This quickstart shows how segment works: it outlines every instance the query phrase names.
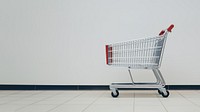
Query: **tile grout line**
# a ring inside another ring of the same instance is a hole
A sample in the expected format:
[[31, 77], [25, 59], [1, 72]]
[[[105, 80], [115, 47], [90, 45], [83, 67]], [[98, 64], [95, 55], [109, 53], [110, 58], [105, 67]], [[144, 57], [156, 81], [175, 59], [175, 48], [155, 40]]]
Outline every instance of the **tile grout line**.
[[[35, 94], [31, 94], [31, 95], [25, 96], [25, 98], [23, 96], [23, 98], [10, 101], [7, 102], [1, 105], [8, 104], [15, 101], [19, 101], [28, 97], [32, 96], [32, 95], [36, 95]], [[13, 93], [9, 95], [6, 96], [8, 96], [13, 95], [17, 93]], [[21, 92], [16, 92], [19, 93]]]
[[[55, 95], [50, 95], [52, 96], [47, 97], [35, 102], [22, 107], [15, 110], [16, 111], [18, 111], [28, 106], [32, 105], [41, 101], [49, 98]], [[41, 92], [39, 93], [33, 95], [33, 96], [38, 94], [43, 93]]]
[[[164, 108], [166, 112], [169, 112], [167, 109], [158, 96], [157, 94], [156, 96]], [[163, 98], [163, 97], [162, 96], [162, 98]]]
[[197, 104], [193, 102], [187, 98], [179, 92], [177, 93], [182, 96], [184, 99], [188, 101], [192, 104], [198, 107], [199, 109], [200, 107], [198, 104]]
[[102, 97], [105, 92], [102, 92], [104, 93], [100, 93], [102, 94], [94, 100], [94, 101], [81, 111], [82, 112], [86, 111], [89, 107], [95, 103], [100, 97]]
[[16, 92], [8, 94], [4, 96], [2, 96], [2, 98], [12, 95], [17, 94], [15, 93], [20, 93], [20, 91], [16, 91]]
[[61, 104], [60, 104], [53, 108], [47, 111], [48, 112], [50, 112], [61, 106], [70, 101], [73, 100], [73, 99], [78, 97], [82, 95], [82, 94], [86, 94], [83, 92], [69, 99]]
[[135, 92], [133, 92], [134, 97], [133, 98], [133, 112], [135, 112], [135, 100], [136, 96], [135, 98]]
[[[15, 91], [17, 92], [7, 94], [7, 95], [1, 97], [1, 98], [5, 98], [5, 97], [13, 95], [20, 92], [21, 91]], [[10, 101], [0, 104], [1, 105], [3, 105], [13, 101], [15, 101], [17, 100], [14, 100]]]

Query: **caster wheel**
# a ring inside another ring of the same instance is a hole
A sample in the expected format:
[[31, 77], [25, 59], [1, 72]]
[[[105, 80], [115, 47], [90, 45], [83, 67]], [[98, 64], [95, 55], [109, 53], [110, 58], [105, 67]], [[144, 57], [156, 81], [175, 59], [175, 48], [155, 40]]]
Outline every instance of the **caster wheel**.
[[117, 98], [119, 94], [118, 90], [116, 90], [116, 94], [115, 95], [112, 91], [111, 93], [112, 97], [116, 98], [116, 96]]
[[167, 98], [169, 95], [169, 91], [167, 90], [165, 95], [163, 92], [161, 93], [163, 97]]
[[158, 88], [158, 93], [161, 94], [162, 94], [162, 90], [161, 92]]

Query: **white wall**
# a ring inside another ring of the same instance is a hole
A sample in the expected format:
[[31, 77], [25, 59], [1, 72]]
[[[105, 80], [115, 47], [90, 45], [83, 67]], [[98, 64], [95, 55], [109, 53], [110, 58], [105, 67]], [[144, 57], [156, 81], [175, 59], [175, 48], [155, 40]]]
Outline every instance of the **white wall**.
[[[0, 84], [81, 84], [108, 84], [115, 81], [124, 82], [130, 81], [126, 68], [110, 67], [105, 64], [105, 57], [104, 44], [135, 39], [146, 37], [156, 36], [162, 30], [172, 23], [175, 25], [174, 31], [169, 35], [165, 51], [161, 70], [168, 84], [188, 85], [193, 84], [200, 85], [200, 55], [199, 51], [200, 45], [199, 43], [200, 39], [200, 16], [199, 12], [200, 2], [199, 0], [115, 0], [0, 0]], [[154, 81], [153, 74], [149, 71], [135, 71], [134, 77], [136, 81]]]

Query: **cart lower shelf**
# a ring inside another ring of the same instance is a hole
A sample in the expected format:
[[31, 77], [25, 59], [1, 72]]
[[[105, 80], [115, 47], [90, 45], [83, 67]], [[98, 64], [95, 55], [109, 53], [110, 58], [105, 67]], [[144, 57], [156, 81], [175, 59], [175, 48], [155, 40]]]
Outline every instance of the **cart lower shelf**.
[[123, 88], [142, 88], [140, 89], [145, 88], [147, 88], [158, 89], [158, 93], [162, 95], [162, 96], [166, 98], [167, 97], [169, 96], [169, 92], [165, 87], [165, 85], [162, 85], [158, 83], [112, 83], [110, 86], [110, 90], [112, 91], [111, 93], [112, 97], [118, 97], [119, 93], [118, 89]]
[[160, 85], [156, 83], [113, 83], [110, 85], [110, 89], [115, 88], [162, 88], [165, 86], [161, 85]]

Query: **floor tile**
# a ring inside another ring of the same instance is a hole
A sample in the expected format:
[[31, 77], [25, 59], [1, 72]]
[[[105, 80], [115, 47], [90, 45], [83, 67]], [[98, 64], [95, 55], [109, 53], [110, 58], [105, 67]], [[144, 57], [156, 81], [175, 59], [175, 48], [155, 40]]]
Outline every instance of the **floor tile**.
[[195, 106], [167, 106], [166, 108], [168, 112], [200, 112], [200, 108], [199, 108]]
[[111, 91], [108, 90], [104, 91], [64, 91], [5, 91], [1, 90], [0, 93], [0, 112], [200, 112], [200, 90], [170, 90], [170, 95], [167, 99], [158, 94], [157, 90], [120, 90], [118, 98], [113, 98], [111, 95]]
[[135, 106], [135, 112], [167, 112], [163, 106], [150, 106], [144, 105], [146, 106], [142, 105], [144, 106]]
[[89, 105], [85, 104], [78, 104], [72, 105], [74, 104], [69, 104], [67, 105], [62, 105], [57, 107], [50, 111], [48, 112], [81, 112]]
[[10, 105], [0, 105], [0, 112], [14, 112], [18, 109], [25, 107], [27, 105], [20, 105], [12, 104], [14, 105], [8, 104]]
[[101, 104], [97, 105], [92, 105], [83, 112], [133, 112], [133, 106], [118, 104], [120, 105], [104, 105], [106, 104], [102, 105]]
[[55, 108], [57, 106], [55, 105], [30, 105], [28, 106], [27, 106], [18, 110], [15, 111], [18, 112], [46, 112], [50, 111], [50, 110]]

